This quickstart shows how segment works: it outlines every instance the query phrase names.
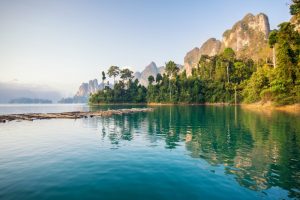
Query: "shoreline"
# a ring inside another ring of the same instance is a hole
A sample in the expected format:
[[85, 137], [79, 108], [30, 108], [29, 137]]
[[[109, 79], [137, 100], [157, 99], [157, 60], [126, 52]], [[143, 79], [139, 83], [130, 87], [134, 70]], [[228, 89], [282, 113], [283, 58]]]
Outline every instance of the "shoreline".
[[265, 102], [267, 103], [260, 102], [256, 102], [258, 103], [246, 104], [241, 104], [241, 107], [245, 109], [254, 111], [263, 112], [268, 112], [277, 111], [294, 114], [300, 114], [300, 103], [299, 103], [288, 105], [275, 106], [272, 102]]
[[148, 103], [121, 103], [107, 104], [103, 103], [99, 104], [90, 104], [91, 106], [104, 105], [142, 105], [151, 107], [162, 106], [239, 106], [244, 109], [261, 112], [266, 112], [277, 111], [295, 114], [300, 114], [300, 103], [293, 104], [287, 105], [276, 106], [273, 102], [266, 102], [246, 103], [237, 103], [239, 104], [221, 102], [215, 103], [166, 103], [162, 103], [150, 102]]
[[[221, 102], [219, 103], [149, 103], [146, 105], [153, 106], [170, 106], [177, 105], [181, 106], [181, 105], [183, 106], [185, 105], [190, 106], [188, 105], [194, 106], [192, 105], [198, 106], [196, 105], [201, 106], [224, 106], [235, 105], [233, 104]], [[237, 105], [239, 105], [238, 103]]]
[[[159, 103], [151, 102], [149, 103], [105, 103], [91, 104], [87, 104], [90, 106], [98, 106], [113, 105], [117, 105], [115, 106], [122, 105], [137, 105], [154, 106], [165, 106], [182, 105], [194, 105], [213, 106], [224, 106], [235, 105], [235, 104], [226, 103], [222, 102], [216, 103]], [[236, 105], [240, 105], [241, 104], [236, 104]]]

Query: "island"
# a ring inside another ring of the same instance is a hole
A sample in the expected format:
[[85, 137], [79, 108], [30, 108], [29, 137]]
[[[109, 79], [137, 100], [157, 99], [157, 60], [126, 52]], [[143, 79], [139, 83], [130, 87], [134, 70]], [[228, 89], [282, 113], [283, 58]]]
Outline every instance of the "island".
[[30, 98], [21, 97], [23, 98], [18, 98], [10, 100], [9, 103], [12, 104], [52, 104], [52, 101], [47, 99]]

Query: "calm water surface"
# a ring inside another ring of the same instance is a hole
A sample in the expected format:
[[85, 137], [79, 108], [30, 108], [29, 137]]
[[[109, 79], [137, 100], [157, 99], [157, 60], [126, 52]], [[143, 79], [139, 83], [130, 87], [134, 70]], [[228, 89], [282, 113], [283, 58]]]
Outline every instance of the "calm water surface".
[[[74, 120], [66, 119], [43, 120], [30, 122], [25, 121], [0, 124], [0, 199], [185, 199], [300, 199], [300, 116], [277, 112], [271, 113], [259, 113], [243, 110], [238, 107], [187, 106], [155, 107], [154, 113], [139, 113], [107, 118], [94, 118]], [[53, 112], [79, 110], [88, 110], [107, 109], [116, 107], [95, 107], [91, 108], [82, 105], [75, 108], [64, 107], [30, 108], [33, 112]], [[9, 113], [12, 109], [4, 109], [0, 105], [0, 114]], [[15, 108], [14, 113], [19, 113], [29, 108]]]

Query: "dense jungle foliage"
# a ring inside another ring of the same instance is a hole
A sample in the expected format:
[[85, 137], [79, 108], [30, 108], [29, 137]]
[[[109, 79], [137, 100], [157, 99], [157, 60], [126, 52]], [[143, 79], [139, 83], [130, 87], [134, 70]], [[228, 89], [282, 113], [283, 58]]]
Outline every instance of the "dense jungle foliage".
[[[97, 93], [90, 96], [89, 103], [144, 103], [148, 102], [165, 103], [204, 103], [208, 102], [213, 103], [219, 102], [230, 103], [239, 103], [243, 102], [250, 103], [261, 101], [271, 101], [279, 105], [298, 103], [300, 102], [300, 64], [299, 60], [300, 46], [300, 35], [297, 29], [300, 25], [300, 0], [294, 0], [290, 8], [291, 15], [293, 15], [294, 23], [286, 22], [278, 25], [278, 30], [273, 30], [269, 36], [269, 44], [273, 51], [273, 60], [259, 61], [254, 61], [246, 58], [238, 59], [231, 48], [227, 48], [220, 54], [212, 57], [204, 55], [200, 58], [198, 65], [193, 70], [191, 76], [187, 76], [185, 70], [181, 71], [173, 61], [166, 62], [165, 71], [163, 75], [159, 74], [155, 77], [149, 76], [148, 81], [149, 83], [147, 88], [139, 84], [138, 80], [133, 78], [133, 72], [126, 68], [121, 70], [119, 67], [115, 66], [110, 67], [107, 73], [108, 77], [113, 77], [114, 81], [114, 88], [107, 87]], [[103, 84], [106, 79], [106, 73], [102, 71], [102, 78]], [[118, 82], [114, 79], [118, 77]]]

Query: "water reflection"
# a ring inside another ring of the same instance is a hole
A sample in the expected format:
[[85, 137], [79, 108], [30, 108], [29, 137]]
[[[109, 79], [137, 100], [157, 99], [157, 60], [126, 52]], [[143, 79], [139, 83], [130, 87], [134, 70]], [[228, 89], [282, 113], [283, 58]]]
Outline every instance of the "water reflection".
[[141, 134], [149, 141], [154, 144], [160, 141], [164, 141], [166, 149], [174, 149], [180, 146], [184, 146], [189, 155], [193, 158], [206, 160], [211, 166], [224, 166], [224, 174], [232, 175], [241, 186], [257, 191], [263, 190], [266, 191], [273, 187], [279, 187], [288, 191], [291, 198], [300, 198], [300, 129], [299, 116], [276, 112], [269, 115], [242, 110], [238, 107], [171, 106], [169, 107], [157, 107], [153, 113], [141, 113], [129, 115], [114, 116], [110, 118], [90, 119], [87, 123], [99, 129], [102, 139], [108, 138], [111, 142], [114, 148], [121, 148], [121, 143], [125, 141], [130, 141], [135, 139], [135, 135]]

